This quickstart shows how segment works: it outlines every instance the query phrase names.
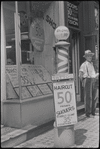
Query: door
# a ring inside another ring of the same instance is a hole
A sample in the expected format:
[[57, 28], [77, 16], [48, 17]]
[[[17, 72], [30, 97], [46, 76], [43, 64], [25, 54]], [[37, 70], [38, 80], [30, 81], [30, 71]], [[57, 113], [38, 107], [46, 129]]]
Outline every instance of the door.
[[80, 101], [81, 101], [80, 96], [80, 87], [79, 72], [79, 33], [74, 31], [70, 31], [70, 44], [69, 53], [69, 57], [71, 62], [70, 66], [70, 70], [69, 68], [70, 72], [68, 73], [73, 73], [74, 74], [75, 84], [75, 88], [76, 94], [77, 102]]

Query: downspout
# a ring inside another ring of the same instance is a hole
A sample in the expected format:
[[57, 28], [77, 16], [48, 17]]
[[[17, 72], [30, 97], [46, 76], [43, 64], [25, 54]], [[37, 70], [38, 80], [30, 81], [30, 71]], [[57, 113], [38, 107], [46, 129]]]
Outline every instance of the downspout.
[[6, 62], [6, 45], [5, 30], [4, 18], [3, 9], [3, 2], [1, 2], [1, 124], [3, 124], [3, 101], [6, 100], [6, 68], [5, 70]]
[[59, 26], [65, 26], [65, 20], [64, 17], [65, 19], [64, 14], [64, 1], [58, 1], [59, 5]]

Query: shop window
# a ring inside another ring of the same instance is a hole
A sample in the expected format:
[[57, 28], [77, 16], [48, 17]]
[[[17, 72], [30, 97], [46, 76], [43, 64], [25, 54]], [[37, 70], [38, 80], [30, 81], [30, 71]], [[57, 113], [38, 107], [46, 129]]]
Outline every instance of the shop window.
[[15, 6], [15, 2], [3, 2], [4, 19], [5, 27], [6, 41], [6, 58], [7, 56], [6, 64], [13, 65], [11, 64], [16, 64], [16, 55], [15, 44], [15, 40], [13, 40], [15, 37], [15, 33], [14, 20]]
[[[4, 14], [5, 29], [6, 39], [6, 59], [7, 57], [6, 64], [9, 65], [16, 65], [17, 61], [16, 63], [16, 46], [15, 31], [16, 33], [15, 28], [15, 18], [16, 8], [15, 1], [13, 2], [9, 1], [11, 2], [4, 2], [4, 8], [3, 6]], [[31, 43], [29, 37], [29, 24], [31, 19], [28, 15], [28, 11], [29, 7], [28, 9], [29, 6], [27, 6], [27, 2], [22, 2], [22, 1], [17, 3], [18, 5], [18, 13], [20, 16], [20, 26], [21, 42], [21, 60], [22, 64], [27, 64], [31, 63], [34, 64], [34, 58], [31, 56], [34, 54], [32, 54], [34, 50], [34, 48]]]
[[[30, 49], [30, 44], [31, 44], [29, 39], [27, 40], [22, 40], [21, 43], [21, 52], [22, 60], [22, 64], [31, 64], [32, 63], [33, 64], [34, 63], [34, 59], [33, 58], [31, 62], [30, 58], [31, 52], [29, 49]], [[32, 50], [33, 52], [33, 48], [32, 46]]]
[[29, 38], [29, 26], [31, 21], [31, 17], [29, 15], [29, 4], [31, 3], [27, 2], [29, 3], [25, 2], [21, 1], [22, 2], [18, 2], [18, 12], [20, 15], [20, 24], [21, 40], [21, 58], [22, 64], [32, 64], [30, 63], [34, 64], [34, 58], [31, 59], [31, 56], [34, 50], [34, 48], [31, 44], [31, 42]]

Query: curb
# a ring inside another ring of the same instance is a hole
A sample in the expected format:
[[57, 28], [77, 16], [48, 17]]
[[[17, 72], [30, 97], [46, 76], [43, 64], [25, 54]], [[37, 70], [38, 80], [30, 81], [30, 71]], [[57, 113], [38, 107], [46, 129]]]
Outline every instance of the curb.
[[[34, 137], [35, 137], [53, 128], [53, 126], [54, 120], [50, 120], [52, 121], [46, 123], [39, 126], [37, 126], [29, 125], [21, 129], [16, 129], [11, 132], [1, 136], [1, 147], [13, 147], [20, 144], [33, 138]], [[3, 128], [2, 126], [1, 129]]]

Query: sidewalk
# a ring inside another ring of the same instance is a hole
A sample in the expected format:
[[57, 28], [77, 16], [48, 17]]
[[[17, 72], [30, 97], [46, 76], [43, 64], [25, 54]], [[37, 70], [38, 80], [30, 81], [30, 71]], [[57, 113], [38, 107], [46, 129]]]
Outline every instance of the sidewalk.
[[[90, 147], [95, 148], [99, 147], [99, 109], [98, 107], [96, 113], [98, 114], [94, 117], [88, 118], [86, 118], [85, 114], [82, 115], [78, 117], [78, 123], [76, 123], [74, 128], [75, 132], [75, 145], [70, 147], [73, 148], [85, 148], [89, 147], [90, 149]], [[34, 138], [19, 145], [14, 147], [15, 148], [43, 148], [43, 147], [46, 148], [54, 148], [54, 129], [48, 131], [47, 132], [36, 137], [34, 137]]]
[[[54, 117], [53, 119], [49, 121], [46, 123], [44, 122], [43, 124], [39, 125], [32, 125], [30, 124], [26, 126], [21, 128], [22, 129], [18, 128], [15, 128], [3, 125], [1, 125], [1, 145], [3, 148], [6, 147], [12, 147], [20, 145], [20, 144], [25, 142], [35, 137], [48, 131], [49, 130], [53, 129]], [[82, 110], [84, 113], [84, 103], [82, 102], [78, 102], [77, 105], [77, 111], [78, 115], [82, 113]]]

